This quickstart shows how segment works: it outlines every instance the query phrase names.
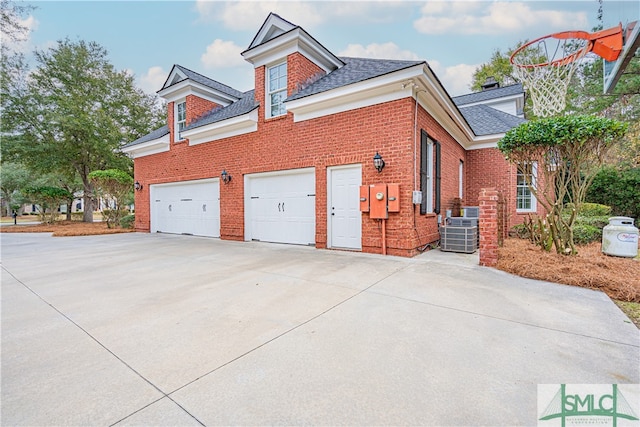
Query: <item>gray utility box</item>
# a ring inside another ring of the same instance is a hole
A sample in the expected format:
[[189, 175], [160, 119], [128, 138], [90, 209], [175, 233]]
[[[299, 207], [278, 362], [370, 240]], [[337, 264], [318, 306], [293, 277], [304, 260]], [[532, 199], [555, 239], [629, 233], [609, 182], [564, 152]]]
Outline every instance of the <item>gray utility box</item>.
[[478, 226], [465, 227], [448, 225], [440, 228], [441, 240], [440, 249], [444, 251], [466, 253], [472, 253], [476, 251], [478, 247]]
[[478, 227], [478, 218], [452, 217], [446, 218], [445, 222], [446, 226], [467, 227]]

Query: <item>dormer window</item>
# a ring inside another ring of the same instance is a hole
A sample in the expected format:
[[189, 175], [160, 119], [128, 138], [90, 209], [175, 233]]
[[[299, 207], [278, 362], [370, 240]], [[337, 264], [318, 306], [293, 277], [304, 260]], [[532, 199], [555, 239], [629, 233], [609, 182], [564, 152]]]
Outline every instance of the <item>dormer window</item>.
[[176, 121], [176, 129], [178, 137], [177, 139], [181, 139], [179, 135], [182, 130], [186, 127], [186, 101], [176, 102], [176, 109], [175, 113]]
[[267, 68], [266, 84], [267, 104], [267, 117], [274, 117], [286, 114], [286, 111], [283, 102], [287, 95], [287, 64], [285, 62], [280, 64]]

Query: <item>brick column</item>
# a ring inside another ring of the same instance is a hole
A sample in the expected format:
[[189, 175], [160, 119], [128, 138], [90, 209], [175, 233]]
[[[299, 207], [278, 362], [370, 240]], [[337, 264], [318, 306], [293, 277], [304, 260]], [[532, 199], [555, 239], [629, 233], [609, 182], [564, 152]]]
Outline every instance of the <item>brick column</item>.
[[483, 266], [493, 267], [497, 265], [498, 251], [498, 207], [499, 195], [495, 187], [489, 188], [481, 188], [479, 195], [479, 210], [480, 256], [479, 264]]

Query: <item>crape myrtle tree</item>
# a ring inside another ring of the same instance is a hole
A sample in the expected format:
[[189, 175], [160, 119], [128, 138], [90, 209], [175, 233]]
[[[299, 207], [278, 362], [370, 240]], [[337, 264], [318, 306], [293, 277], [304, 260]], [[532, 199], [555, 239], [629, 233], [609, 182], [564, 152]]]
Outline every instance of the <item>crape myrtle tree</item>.
[[22, 60], [13, 61], [11, 69], [2, 73], [10, 78], [2, 82], [3, 135], [12, 134], [3, 145], [3, 158], [15, 159], [42, 173], [55, 172], [61, 176], [78, 177], [83, 185], [84, 211], [83, 221], [92, 223], [95, 198], [94, 184], [89, 177], [90, 171], [114, 168], [129, 171], [132, 167], [131, 160], [119, 151], [120, 147], [158, 127], [165, 121], [164, 108], [158, 104], [155, 97], [144, 93], [135, 86], [133, 78], [127, 71], [116, 71], [107, 58], [107, 51], [97, 43], [64, 39], [52, 48], [44, 51], [36, 50], [34, 54], [37, 65], [31, 72]]
[[530, 191], [547, 212], [547, 223], [553, 245], [559, 254], [577, 254], [573, 238], [573, 225], [590, 185], [603, 163], [606, 155], [616, 141], [623, 137], [627, 128], [627, 124], [608, 118], [584, 115], [550, 117], [526, 122], [508, 131], [498, 143], [498, 147], [508, 160], [521, 169], [532, 164], [537, 164], [538, 178], [537, 182], [527, 182]]

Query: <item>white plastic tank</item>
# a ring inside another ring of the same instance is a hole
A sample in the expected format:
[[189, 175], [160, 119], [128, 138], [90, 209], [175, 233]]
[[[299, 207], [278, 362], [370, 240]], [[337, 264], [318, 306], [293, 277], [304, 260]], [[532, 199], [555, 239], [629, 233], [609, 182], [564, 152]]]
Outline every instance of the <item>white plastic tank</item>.
[[602, 241], [602, 252], [608, 255], [632, 258], [638, 256], [638, 244], [639, 230], [634, 225], [634, 219], [629, 217], [611, 217], [608, 224], [603, 228]]

